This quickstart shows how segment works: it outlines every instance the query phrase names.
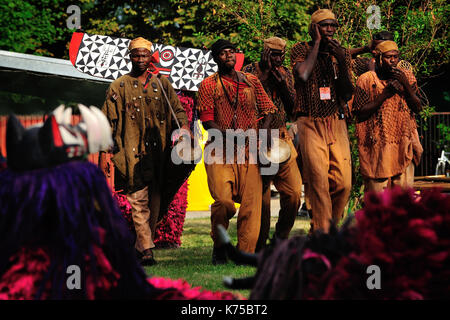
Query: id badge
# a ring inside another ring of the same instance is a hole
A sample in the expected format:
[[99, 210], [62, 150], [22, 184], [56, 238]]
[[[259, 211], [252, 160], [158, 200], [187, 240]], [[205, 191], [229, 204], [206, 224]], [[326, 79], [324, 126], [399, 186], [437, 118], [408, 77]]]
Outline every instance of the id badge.
[[320, 92], [320, 100], [330, 100], [331, 98], [331, 92], [330, 87], [321, 87], [319, 88]]

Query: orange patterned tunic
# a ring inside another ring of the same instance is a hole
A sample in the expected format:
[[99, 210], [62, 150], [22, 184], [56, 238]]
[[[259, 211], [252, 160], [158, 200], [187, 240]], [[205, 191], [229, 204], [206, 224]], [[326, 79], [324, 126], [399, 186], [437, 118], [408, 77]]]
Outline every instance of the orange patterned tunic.
[[[222, 83], [217, 72], [202, 81], [199, 90], [197, 107], [200, 112], [200, 118], [203, 122], [211, 120], [215, 122], [222, 130], [231, 129], [245, 129], [258, 129], [261, 118], [269, 113], [274, 113], [278, 110], [266, 93], [262, 85], [256, 76], [248, 73], [242, 73], [244, 81], [237, 82], [227, 77], [222, 76]], [[230, 103], [228, 97], [233, 103], [235, 100], [238, 86], [239, 86], [238, 97], [238, 102], [234, 108]]]
[[[402, 173], [411, 162], [414, 156], [414, 144], [419, 143], [416, 136], [417, 128], [414, 113], [410, 110], [404, 97], [402, 94], [396, 94], [390, 98], [385, 100], [381, 106], [370, 118], [365, 121], [357, 123], [356, 128], [356, 132], [358, 140], [361, 174], [369, 178], [388, 178]], [[357, 111], [363, 106], [376, 98], [383, 90], [387, 84], [387, 80], [380, 80], [374, 71], [369, 71], [360, 76], [357, 81], [353, 104], [353, 111]], [[403, 70], [413, 88], [416, 88], [416, 80], [411, 71]]]

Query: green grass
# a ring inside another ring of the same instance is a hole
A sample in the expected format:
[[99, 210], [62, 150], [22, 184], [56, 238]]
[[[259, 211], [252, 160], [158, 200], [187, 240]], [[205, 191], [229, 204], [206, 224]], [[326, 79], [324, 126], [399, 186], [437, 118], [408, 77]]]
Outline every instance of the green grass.
[[[194, 218], [185, 220], [183, 235], [181, 239], [182, 243], [181, 247], [176, 249], [159, 249], [154, 252], [158, 264], [150, 267], [145, 267], [147, 274], [175, 279], [184, 279], [193, 287], [201, 286], [202, 288], [213, 291], [230, 291], [241, 294], [247, 298], [250, 294], [249, 290], [243, 290], [235, 291], [226, 289], [222, 283], [223, 276], [241, 277], [245, 277], [254, 275], [256, 270], [254, 267], [244, 266], [237, 266], [230, 262], [224, 265], [215, 266], [211, 264], [212, 246], [212, 241], [210, 235], [210, 218]], [[292, 230], [289, 236], [303, 235], [307, 233], [309, 229], [309, 219], [301, 218], [297, 217], [296, 221]], [[232, 240], [233, 244], [237, 244], [236, 229], [236, 216], [230, 222], [228, 230]], [[271, 230], [270, 237], [272, 235], [277, 218], [273, 217], [271, 220]]]

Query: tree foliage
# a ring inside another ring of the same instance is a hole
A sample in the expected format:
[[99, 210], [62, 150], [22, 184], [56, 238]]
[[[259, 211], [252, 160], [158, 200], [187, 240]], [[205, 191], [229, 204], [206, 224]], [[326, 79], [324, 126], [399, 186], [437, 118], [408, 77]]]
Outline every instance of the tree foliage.
[[0, 49], [40, 55], [54, 56], [55, 49], [59, 46], [64, 46], [70, 37], [71, 31], [64, 28], [65, 24], [64, 18], [65, 12], [65, 4], [69, 5], [67, 0], [31, 0], [27, 1], [17, 0], [0, 0], [0, 32], [2, 35], [0, 39]]
[[75, 3], [70, 0], [0, 0], [0, 31], [2, 35], [0, 42], [0, 49], [67, 58], [70, 36], [73, 31], [66, 27], [67, 7], [73, 3], [81, 7], [81, 21], [83, 30], [90, 33], [128, 37], [144, 36], [155, 42], [173, 45], [201, 48], [208, 48], [217, 39], [223, 37], [231, 40], [246, 54], [247, 62], [257, 60], [260, 54], [262, 39], [275, 35], [288, 40], [288, 50], [295, 42], [309, 39], [308, 28], [311, 13], [319, 7], [332, 9], [336, 14], [341, 26], [338, 30], [337, 37], [346, 47], [357, 47], [368, 43], [374, 30], [367, 28], [366, 22], [369, 16], [365, 9], [374, 4], [380, 7], [382, 20], [381, 29], [392, 31], [405, 59], [412, 63], [419, 79], [432, 77], [442, 72], [442, 65], [448, 65], [449, 61], [448, 30], [447, 23], [449, 19], [450, 5], [444, 0], [404, 0], [400, 1], [386, 0], [382, 1], [364, 0], [353, 1], [347, 0], [336, 1], [286, 0], [158, 0], [146, 1], [130, 0], [126, 1], [110, 0], [82, 0]]
[[[418, 79], [426, 79], [442, 71], [442, 66], [449, 64], [448, 22], [450, 17], [450, 4], [444, 0], [410, 0], [396, 1], [388, 0], [382, 1], [360, 0], [358, 1], [321, 1], [320, 6], [331, 8], [336, 14], [341, 26], [338, 31], [338, 38], [344, 46], [356, 47], [369, 43], [373, 33], [382, 30], [387, 30], [392, 32], [401, 52], [402, 58], [410, 62], [413, 66]], [[368, 29], [366, 22], [370, 15], [366, 11], [370, 5], [379, 5], [381, 13], [381, 29]]]

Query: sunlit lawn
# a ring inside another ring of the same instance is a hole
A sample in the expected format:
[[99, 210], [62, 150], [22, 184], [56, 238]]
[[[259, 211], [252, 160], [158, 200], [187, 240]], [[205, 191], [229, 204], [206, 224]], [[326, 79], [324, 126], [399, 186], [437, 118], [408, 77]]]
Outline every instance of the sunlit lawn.
[[[222, 283], [223, 276], [244, 277], [254, 275], [255, 271], [255, 267], [243, 266], [237, 266], [230, 262], [225, 265], [215, 266], [211, 264], [212, 246], [212, 241], [210, 237], [210, 218], [193, 218], [185, 220], [183, 235], [181, 239], [182, 243], [181, 247], [176, 249], [159, 249], [155, 251], [155, 257], [158, 262], [157, 265], [145, 268], [148, 274], [176, 279], [183, 278], [193, 287], [200, 286], [210, 291], [227, 290]], [[291, 232], [290, 236], [306, 234], [310, 228], [309, 219], [297, 217], [295, 224]], [[234, 244], [236, 244], [236, 216], [230, 222], [230, 226], [228, 230]], [[272, 217], [271, 222], [271, 237], [277, 219], [276, 217]], [[246, 297], [249, 297], [249, 290], [235, 291]]]

